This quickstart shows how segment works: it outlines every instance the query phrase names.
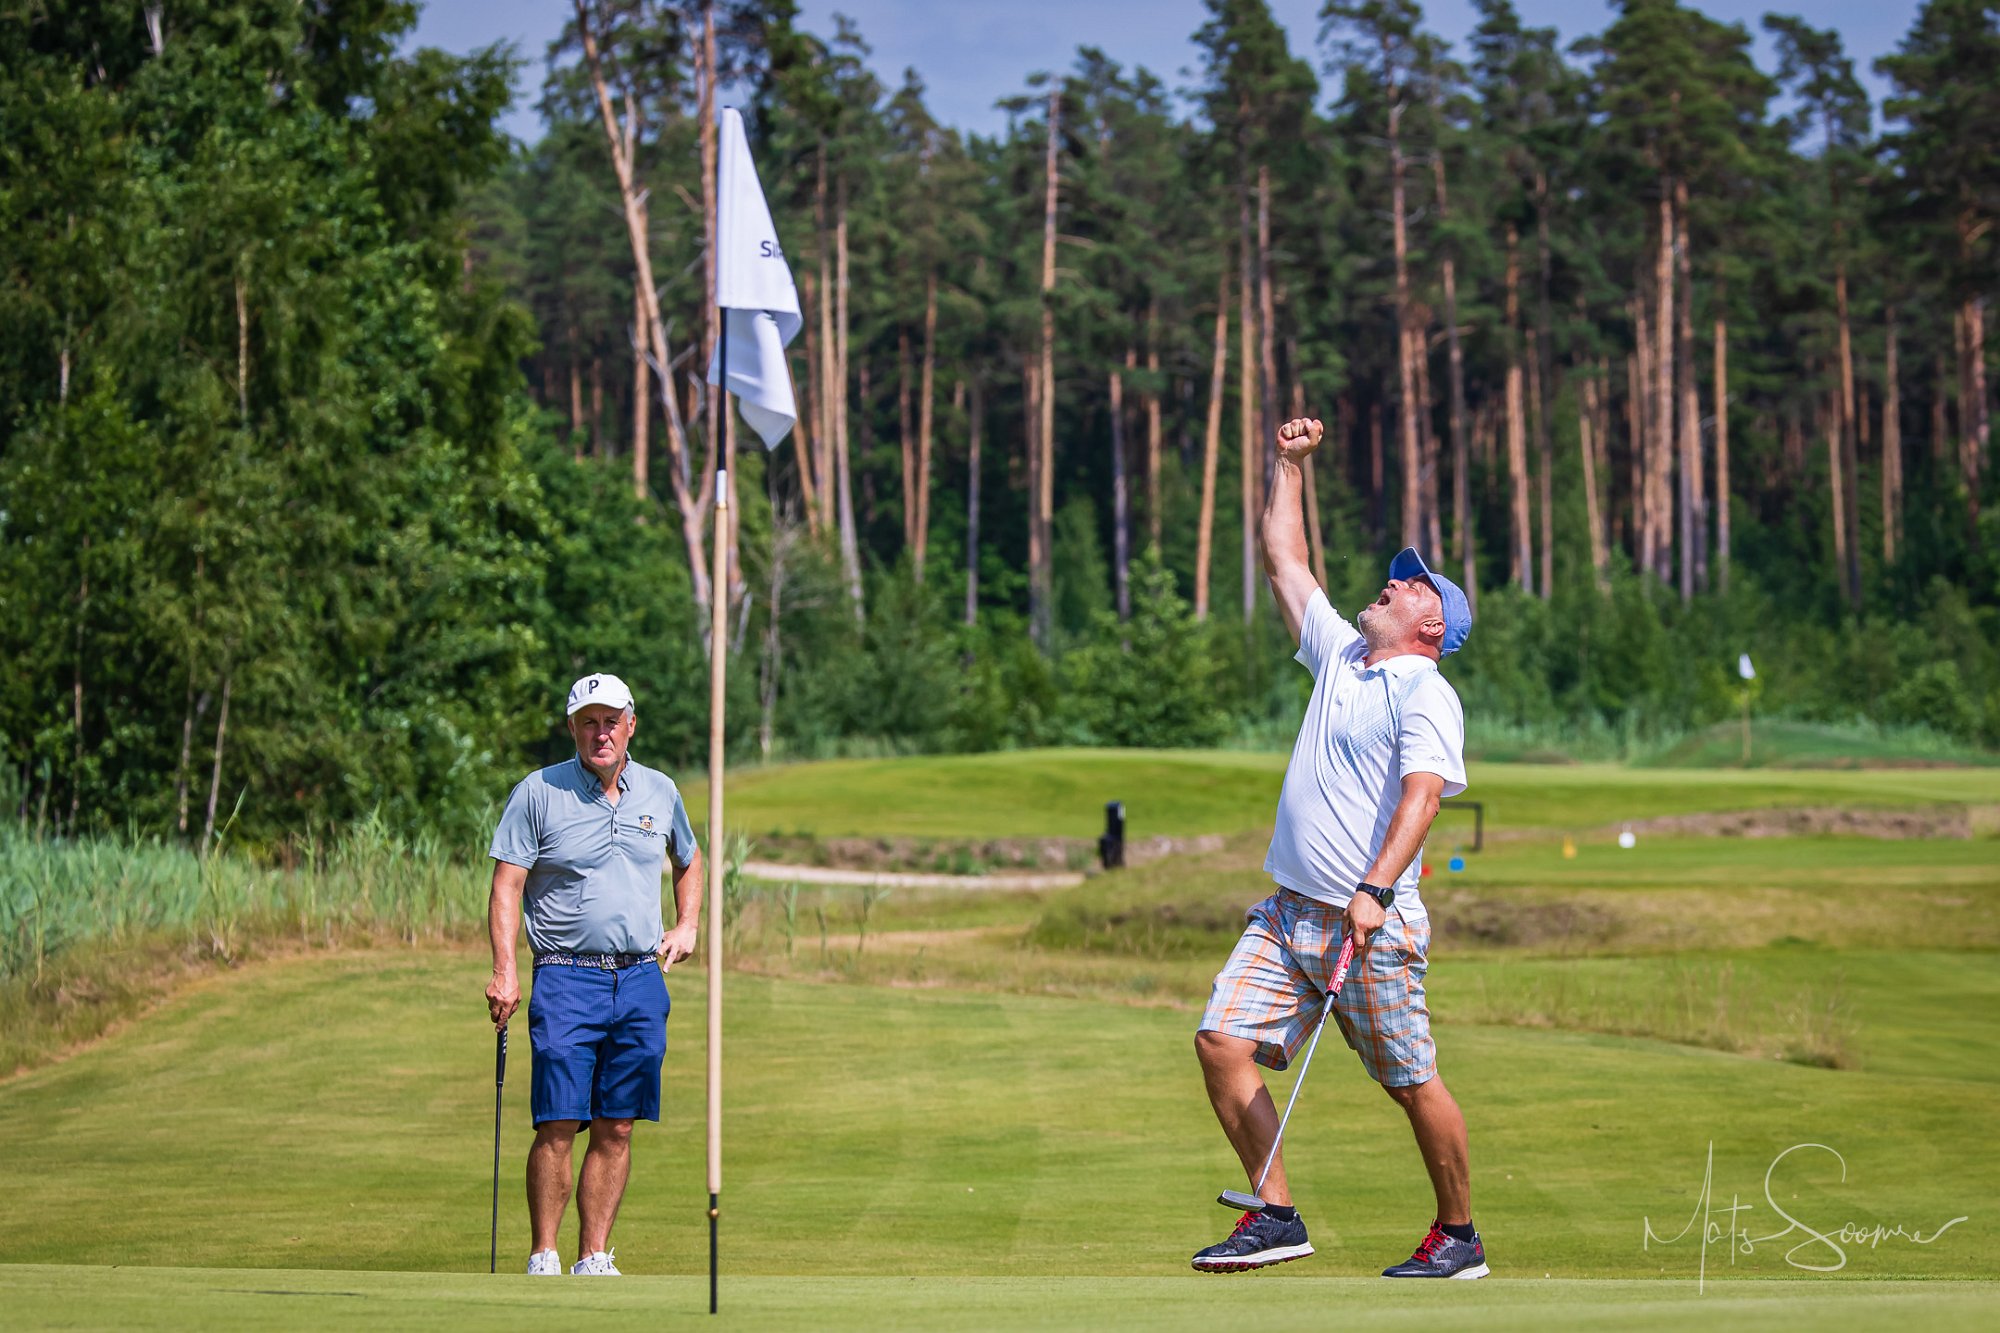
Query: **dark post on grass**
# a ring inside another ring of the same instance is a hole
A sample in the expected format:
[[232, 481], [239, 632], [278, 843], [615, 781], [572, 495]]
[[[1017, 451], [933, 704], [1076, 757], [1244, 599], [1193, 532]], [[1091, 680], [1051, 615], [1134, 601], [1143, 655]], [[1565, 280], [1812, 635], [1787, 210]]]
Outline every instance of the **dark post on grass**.
[[1124, 867], [1125, 831], [1125, 820], [1122, 802], [1115, 801], [1105, 804], [1105, 832], [1100, 838], [1098, 843], [1102, 868], [1106, 870]]

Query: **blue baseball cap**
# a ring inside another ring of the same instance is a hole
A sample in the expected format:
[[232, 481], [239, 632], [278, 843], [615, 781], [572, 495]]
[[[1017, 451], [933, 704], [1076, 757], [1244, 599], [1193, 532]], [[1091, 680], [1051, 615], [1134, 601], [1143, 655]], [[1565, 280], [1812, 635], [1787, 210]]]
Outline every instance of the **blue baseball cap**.
[[1389, 570], [1389, 578], [1406, 582], [1422, 576], [1438, 593], [1442, 603], [1445, 630], [1440, 647], [1440, 656], [1449, 655], [1462, 647], [1470, 632], [1473, 618], [1466, 597], [1458, 585], [1429, 567], [1414, 547], [1407, 547], [1394, 557]]

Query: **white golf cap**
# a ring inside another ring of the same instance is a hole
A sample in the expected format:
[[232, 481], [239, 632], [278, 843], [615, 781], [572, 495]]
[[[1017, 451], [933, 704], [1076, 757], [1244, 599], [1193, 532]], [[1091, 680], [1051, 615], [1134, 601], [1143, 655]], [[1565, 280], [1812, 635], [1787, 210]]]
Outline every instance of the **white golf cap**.
[[602, 705], [623, 709], [633, 706], [633, 697], [629, 689], [621, 679], [613, 675], [599, 673], [582, 677], [573, 684], [568, 693], [566, 715], [572, 715], [585, 706]]

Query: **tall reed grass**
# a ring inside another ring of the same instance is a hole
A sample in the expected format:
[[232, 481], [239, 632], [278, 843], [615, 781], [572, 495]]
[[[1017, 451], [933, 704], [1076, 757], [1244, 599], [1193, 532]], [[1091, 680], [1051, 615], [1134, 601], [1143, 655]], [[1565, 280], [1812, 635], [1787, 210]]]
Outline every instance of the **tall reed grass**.
[[482, 918], [488, 881], [486, 863], [458, 859], [435, 836], [402, 837], [374, 816], [328, 837], [293, 846], [290, 865], [269, 865], [222, 850], [205, 856], [160, 838], [104, 836], [63, 839], [39, 837], [17, 824], [0, 823], [0, 982], [39, 981], [53, 962], [76, 948], [113, 949], [139, 938], [167, 934], [185, 936], [221, 958], [235, 954], [249, 934], [286, 935], [330, 943], [351, 929], [391, 933], [411, 941], [473, 926]]

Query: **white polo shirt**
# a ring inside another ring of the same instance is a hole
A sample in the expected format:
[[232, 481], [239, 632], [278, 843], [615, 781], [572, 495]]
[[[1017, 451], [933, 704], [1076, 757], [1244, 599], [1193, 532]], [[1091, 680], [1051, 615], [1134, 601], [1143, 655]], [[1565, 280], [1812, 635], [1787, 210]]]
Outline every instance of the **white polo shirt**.
[[[1465, 791], [1463, 710], [1456, 694], [1431, 659], [1411, 653], [1363, 666], [1368, 647], [1359, 631], [1332, 608], [1323, 590], [1314, 591], [1303, 618], [1297, 659], [1313, 673], [1315, 683], [1286, 774], [1265, 869], [1281, 887], [1341, 908], [1367, 875], [1385, 839], [1407, 772], [1435, 773], [1444, 779], [1444, 797]], [[1421, 852], [1397, 881], [1395, 905], [1407, 921], [1427, 916], [1419, 895]]]

